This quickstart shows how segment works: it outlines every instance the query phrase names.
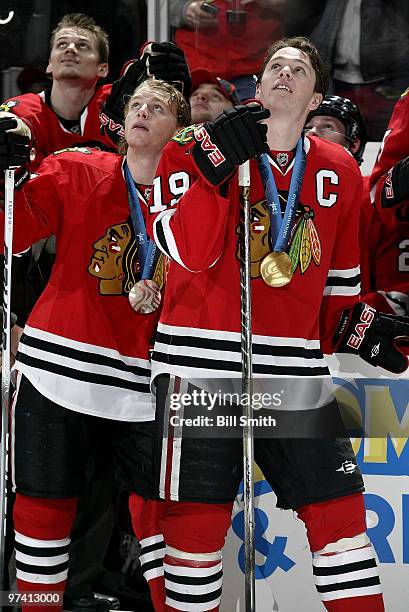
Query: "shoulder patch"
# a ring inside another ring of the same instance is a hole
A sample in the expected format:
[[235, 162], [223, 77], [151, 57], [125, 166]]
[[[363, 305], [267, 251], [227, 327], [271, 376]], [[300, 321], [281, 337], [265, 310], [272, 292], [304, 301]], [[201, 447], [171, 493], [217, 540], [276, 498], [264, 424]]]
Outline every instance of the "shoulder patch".
[[0, 111], [7, 112], [8, 112], [14, 107], [18, 106], [20, 102], [17, 100], [10, 100], [6, 102], [5, 102], [0, 105]]
[[56, 155], [67, 152], [76, 152], [88, 155], [92, 154], [92, 150], [86, 147], [68, 147], [57, 151], [53, 152], [53, 155]]
[[184, 128], [177, 133], [172, 139], [173, 142], [175, 142], [181, 146], [193, 140], [193, 133], [196, 126], [195, 125], [191, 125]]

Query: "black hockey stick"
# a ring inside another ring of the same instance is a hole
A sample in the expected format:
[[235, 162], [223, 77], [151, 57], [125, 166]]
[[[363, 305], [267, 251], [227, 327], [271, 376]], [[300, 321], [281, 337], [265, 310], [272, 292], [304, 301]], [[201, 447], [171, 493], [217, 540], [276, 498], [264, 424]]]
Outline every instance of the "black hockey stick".
[[0, 577], [0, 591], [4, 591], [5, 567], [5, 555], [7, 512], [8, 465], [9, 425], [10, 383], [10, 341], [11, 319], [11, 277], [12, 255], [13, 227], [14, 195], [14, 170], [5, 170], [5, 214], [4, 237], [4, 270], [3, 293], [3, 319], [2, 342], [2, 403], [0, 462]]
[[242, 378], [242, 398], [247, 398], [242, 407], [245, 423], [243, 429], [243, 470], [244, 504], [245, 562], [245, 612], [255, 612], [255, 576], [254, 521], [254, 444], [252, 420], [253, 414], [252, 347], [251, 292], [251, 277], [250, 268], [251, 264], [250, 247], [250, 162], [246, 161], [239, 168], [239, 185], [241, 197], [240, 240], [240, 274], [241, 296], [241, 334]]

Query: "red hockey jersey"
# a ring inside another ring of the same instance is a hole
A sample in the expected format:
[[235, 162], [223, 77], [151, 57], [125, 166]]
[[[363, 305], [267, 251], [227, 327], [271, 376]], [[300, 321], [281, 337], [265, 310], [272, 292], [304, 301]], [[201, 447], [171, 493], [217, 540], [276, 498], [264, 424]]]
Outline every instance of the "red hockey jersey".
[[373, 294], [368, 297], [368, 301], [381, 310], [392, 312], [400, 315], [404, 314], [408, 306], [409, 278], [409, 200], [391, 209], [382, 209], [380, 201], [381, 193], [388, 176], [388, 171], [399, 161], [409, 155], [409, 89], [407, 89], [396, 104], [382, 143], [378, 158], [370, 178], [371, 198], [374, 207], [367, 215], [367, 232], [368, 238], [367, 253], [371, 275], [371, 283], [370, 290]]
[[111, 85], [105, 85], [96, 89], [95, 94], [83, 111], [80, 117], [80, 133], [74, 133], [66, 129], [60, 122], [56, 114], [45, 102], [45, 93], [34, 94], [30, 93], [8, 99], [0, 106], [0, 110], [11, 112], [25, 120], [29, 123], [32, 133], [36, 155], [30, 166], [30, 170], [35, 170], [46, 156], [56, 151], [77, 146], [96, 146], [100, 143], [112, 150], [112, 142], [105, 136], [101, 135], [99, 114], [103, 104], [111, 91]]
[[[303, 376], [328, 375], [328, 370], [322, 351], [332, 352], [332, 339], [342, 310], [356, 302], [360, 293], [360, 276], [358, 242], [358, 222], [362, 183], [358, 166], [349, 153], [334, 144], [313, 137], [305, 140], [307, 161], [297, 215], [292, 232], [290, 251], [294, 272], [293, 280], [285, 287], [273, 288], [265, 284], [260, 274], [260, 261], [272, 250], [269, 238], [269, 219], [264, 192], [255, 160], [251, 160], [251, 265], [252, 287], [253, 365], [254, 375]], [[238, 251], [239, 197], [237, 179], [232, 179], [229, 198], [222, 197], [217, 189], [207, 185], [199, 175], [190, 154], [192, 145], [188, 132], [182, 133], [165, 147], [155, 180], [148, 227], [160, 247], [171, 259], [167, 280], [167, 287], [152, 360], [153, 376], [161, 372], [168, 372], [184, 377], [203, 377], [241, 376], [240, 338], [240, 285]], [[282, 196], [288, 191], [293, 163], [284, 172], [270, 159], [277, 187]]]
[[[129, 290], [139, 279], [139, 264], [128, 202], [127, 190], [122, 171], [122, 157], [81, 147], [74, 151], [54, 154], [45, 159], [35, 176], [15, 196], [14, 249], [17, 253], [41, 238], [54, 234], [57, 241], [56, 261], [48, 284], [30, 315], [19, 348], [16, 365], [43, 395], [68, 409], [113, 419], [131, 421], [150, 420], [154, 414], [149, 390], [150, 368], [148, 352], [159, 314], [142, 315], [133, 311], [128, 301]], [[163, 280], [161, 257], [153, 278], [161, 285]], [[147, 211], [146, 201], [140, 193], [141, 205], [145, 216]]]

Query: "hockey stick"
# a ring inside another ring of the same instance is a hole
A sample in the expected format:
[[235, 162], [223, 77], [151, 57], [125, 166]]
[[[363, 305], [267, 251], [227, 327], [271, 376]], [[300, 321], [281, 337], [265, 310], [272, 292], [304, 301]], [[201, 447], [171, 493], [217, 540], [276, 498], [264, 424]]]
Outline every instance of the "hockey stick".
[[244, 497], [245, 569], [245, 612], [255, 612], [255, 584], [254, 517], [254, 445], [252, 419], [253, 415], [253, 405], [252, 394], [253, 390], [252, 377], [252, 340], [250, 267], [251, 263], [250, 250], [250, 162], [247, 161], [239, 167], [239, 185], [242, 203], [241, 210], [240, 274], [241, 296], [241, 344], [242, 366], [242, 398], [246, 398], [243, 408], [243, 415], [245, 419], [243, 430], [243, 475]]
[[5, 563], [6, 526], [7, 518], [7, 496], [8, 480], [9, 408], [10, 386], [10, 339], [11, 317], [11, 277], [12, 255], [13, 225], [14, 193], [14, 170], [5, 170], [5, 214], [4, 237], [4, 262], [3, 307], [2, 354], [2, 409], [1, 432], [0, 461], [0, 520], [0, 591], [4, 591]]

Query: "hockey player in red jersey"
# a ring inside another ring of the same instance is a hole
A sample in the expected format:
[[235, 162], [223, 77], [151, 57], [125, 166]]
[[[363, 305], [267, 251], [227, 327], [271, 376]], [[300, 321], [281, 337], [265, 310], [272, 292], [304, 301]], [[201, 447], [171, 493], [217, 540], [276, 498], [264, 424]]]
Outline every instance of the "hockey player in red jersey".
[[361, 164], [363, 155], [367, 140], [367, 130], [362, 116], [358, 107], [349, 99], [334, 95], [326, 95], [317, 109], [309, 113], [304, 131], [307, 136], [316, 135], [334, 143], [341, 145], [351, 152], [359, 164]]
[[[172, 43], [154, 43], [144, 50], [142, 57], [134, 61], [130, 70], [111, 86], [103, 83], [108, 71], [109, 37], [91, 18], [83, 14], [68, 14], [63, 17], [54, 30], [50, 42], [50, 56], [47, 70], [52, 78], [51, 89], [37, 94], [27, 94], [9, 98], [0, 108], [0, 116], [8, 111], [20, 117], [30, 125], [33, 141], [34, 157], [28, 167], [30, 171], [36, 171], [44, 157], [57, 151], [76, 146], [95, 147], [99, 149], [117, 151], [118, 132], [123, 133], [123, 108], [138, 83], [149, 75], [169, 81], [174, 80], [188, 92], [190, 83], [189, 71], [182, 52]], [[106, 549], [102, 539], [99, 551], [95, 546], [91, 548], [80, 542], [87, 537], [87, 519], [93, 530], [101, 529], [108, 539], [106, 517], [110, 515], [106, 508], [111, 506], [112, 491], [109, 487], [109, 479], [92, 478], [93, 487], [88, 487], [84, 498], [90, 498], [98, 486], [97, 503], [92, 505], [94, 515], [88, 518], [83, 503], [76, 522], [75, 533], [81, 534], [80, 538], [73, 536], [73, 561], [70, 572], [76, 589], [71, 590], [69, 581], [66, 596], [84, 601], [86, 596], [92, 597], [91, 580], [98, 575]], [[13, 259], [13, 272], [12, 293], [13, 307], [18, 316], [18, 320], [12, 331], [13, 345], [17, 346], [26, 320], [34, 305], [47, 283], [55, 255], [55, 251], [52, 240], [41, 241], [23, 255]], [[87, 549], [87, 555], [75, 553], [83, 546]], [[89, 564], [94, 568], [94, 577], [90, 570], [81, 571]], [[100, 113], [104, 120], [103, 132], [101, 132]], [[24, 179], [17, 171], [17, 181]], [[73, 605], [68, 600], [67, 607]]]
[[[190, 84], [190, 76], [183, 52], [170, 43], [158, 44], [154, 42], [150, 49], [145, 51], [140, 59], [133, 61], [131, 71], [113, 85], [101, 83], [108, 73], [109, 42], [107, 33], [85, 14], [66, 14], [53, 31], [50, 43], [50, 56], [47, 71], [52, 77], [51, 90], [35, 94], [25, 94], [8, 99], [0, 106], [0, 111], [9, 111], [27, 121], [30, 127], [34, 143], [35, 156], [30, 165], [31, 170], [37, 168], [45, 156], [64, 148], [83, 145], [116, 151], [118, 131], [123, 137], [123, 109], [126, 101], [139, 83], [151, 75], [169, 82], [175, 80], [188, 91]], [[101, 130], [100, 115], [107, 102], [109, 116], [104, 115], [104, 129]]]
[[373, 206], [370, 213], [368, 224], [368, 234], [369, 238], [368, 255], [371, 274], [369, 280], [369, 289], [376, 297], [379, 308], [386, 309], [383, 304], [392, 312], [400, 315], [409, 312], [409, 242], [408, 237], [409, 215], [409, 87], [401, 96], [396, 104], [384, 136], [379, 154], [370, 178], [371, 198]]
[[111, 85], [100, 85], [108, 73], [109, 42], [107, 33], [96, 25], [93, 19], [82, 14], [68, 14], [63, 17], [53, 32], [50, 44], [50, 55], [47, 71], [52, 77], [52, 86], [50, 91], [46, 90], [37, 94], [30, 93], [10, 98], [3, 103], [0, 110], [9, 111], [25, 120], [30, 126], [34, 143], [35, 156], [29, 168], [36, 169], [47, 155], [63, 148], [82, 145], [102, 147], [108, 149], [112, 147], [111, 141], [100, 133], [99, 112], [111, 89]]
[[[154, 183], [149, 229], [161, 249], [171, 260], [167, 280], [167, 287], [152, 359], [152, 374], [157, 391], [156, 418], [159, 438], [153, 460], [154, 479], [161, 502], [159, 525], [165, 541], [164, 572], [166, 599], [156, 610], [218, 611], [222, 584], [222, 549], [230, 521], [232, 505], [241, 477], [242, 441], [230, 438], [193, 437], [186, 426], [175, 424], [172, 402], [179, 398], [177, 415], [183, 415], [187, 405], [182, 400], [192, 385], [241, 377], [240, 332], [240, 284], [237, 233], [240, 225], [237, 166], [250, 158], [252, 317], [254, 378], [269, 380], [281, 376], [309, 382], [330, 376], [323, 354], [335, 349], [358, 352], [369, 361], [399, 372], [407, 368], [407, 358], [393, 346], [394, 335], [409, 334], [408, 320], [385, 317], [357, 302], [360, 294], [357, 199], [361, 199], [361, 176], [357, 165], [349, 153], [318, 138], [301, 138], [307, 114], [318, 107], [325, 92], [327, 74], [315, 48], [303, 38], [281, 40], [270, 48], [258, 81], [257, 96], [261, 103], [227, 110], [214, 121], [178, 134], [164, 150]], [[313, 559], [313, 571], [317, 589], [327, 611], [381, 612], [384, 608], [374, 551], [366, 533], [362, 478], [349, 439], [329, 437], [292, 437], [255, 439], [255, 458], [277, 495], [279, 507], [295, 509], [305, 524]], [[337, 405], [329, 399], [307, 413], [318, 429], [324, 414], [337, 418]], [[149, 573], [149, 563], [145, 571], [154, 589], [163, 578]], [[278, 211], [286, 209], [283, 223]]]
[[[146, 239], [145, 226], [147, 199], [162, 147], [175, 132], [190, 121], [190, 111], [182, 95], [168, 83], [149, 79], [137, 89], [129, 102], [125, 123], [126, 156], [96, 151], [86, 147], [57, 152], [45, 159], [35, 175], [15, 194], [14, 249], [19, 252], [41, 238], [55, 233], [58, 245], [56, 260], [50, 280], [29, 318], [22, 337], [16, 364], [18, 372], [17, 393], [12, 412], [13, 452], [13, 477], [16, 494], [14, 513], [16, 559], [18, 586], [21, 591], [62, 591], [66, 580], [69, 558], [70, 531], [84, 482], [84, 466], [93, 446], [110, 442], [117, 448], [120, 465], [127, 475], [129, 486], [133, 487], [133, 472], [140, 471], [145, 484], [135, 489], [146, 496], [150, 490], [150, 477], [145, 467], [145, 444], [154, 414], [149, 388], [150, 368], [148, 352], [158, 317], [158, 289], [164, 281], [164, 261]], [[2, 142], [1, 167], [20, 164], [27, 158], [27, 146], [21, 138], [6, 131], [16, 125], [17, 119], [3, 118], [0, 122]]]
[[[360, 165], [367, 140], [367, 130], [362, 116], [357, 106], [350, 99], [331, 95], [326, 96], [318, 108], [309, 114], [304, 131], [309, 137], [316, 136], [340, 145], [350, 151]], [[372, 291], [372, 284], [370, 280], [377, 259], [373, 256], [380, 238], [377, 234], [375, 218], [369, 195], [369, 176], [362, 176], [362, 198], [360, 204], [360, 257], [361, 291], [365, 298], [366, 303], [385, 312], [393, 312], [386, 301], [382, 299], [380, 294]], [[395, 314], [405, 314], [400, 311]]]

